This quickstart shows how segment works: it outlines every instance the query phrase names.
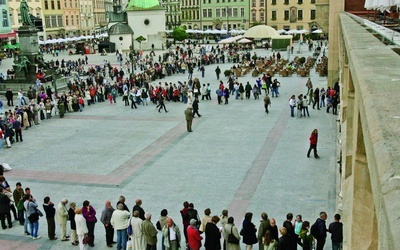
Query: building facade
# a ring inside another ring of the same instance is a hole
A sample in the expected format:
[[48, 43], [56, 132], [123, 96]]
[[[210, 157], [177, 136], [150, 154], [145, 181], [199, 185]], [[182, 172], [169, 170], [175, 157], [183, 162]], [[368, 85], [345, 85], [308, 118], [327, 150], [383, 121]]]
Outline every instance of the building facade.
[[97, 35], [103, 33], [107, 28], [107, 24], [105, 6], [105, 0], [93, 0], [93, 5], [94, 25], [94, 33]]
[[[12, 1], [8, 1], [9, 7], [9, 14], [11, 26], [12, 30], [16, 30], [22, 25], [21, 21], [21, 17], [20, 8], [21, 1], [11, 0]], [[42, 20], [44, 25], [43, 7], [41, 1], [30, 1], [28, 2], [29, 10], [30, 14], [37, 18], [43, 19]], [[44, 35], [44, 32], [40, 32], [37, 34], [41, 37], [45, 36]]]
[[265, 24], [276, 29], [283, 29], [287, 30], [298, 29], [296, 30], [305, 29], [310, 31], [318, 28], [318, 25], [316, 21], [316, 0], [250, 0], [250, 26], [258, 24]]
[[81, 28], [80, 23], [81, 19], [80, 17], [79, 0], [64, 0], [63, 13], [63, 18], [65, 30], [65, 36], [68, 37], [80, 36], [80, 30]]
[[200, 13], [201, 19], [201, 30], [212, 29], [223, 29], [227, 30], [236, 29], [248, 29], [249, 27], [248, 16], [249, 18], [249, 2], [244, 0], [234, 0], [230, 1], [220, 0], [201, 0], [201, 9]]
[[[64, 26], [65, 24], [63, 18], [63, 13], [64, 1], [58, 0], [41, 0], [42, 5], [44, 21], [43, 25], [44, 29], [44, 40], [56, 38], [61, 38], [65, 37], [65, 30]], [[33, 2], [28, 2], [29, 6]]]
[[11, 22], [10, 17], [11, 12], [10, 12], [8, 0], [0, 0], [0, 9], [2, 17], [0, 27], [0, 45], [6, 44], [10, 41], [9, 40], [14, 38], [15, 36], [15, 32], [12, 32], [12, 26]]
[[200, 1], [203, 1], [201, 0], [181, 0], [182, 25], [183, 25], [188, 29], [201, 29], [201, 25], [200, 6]]
[[167, 29], [172, 29], [180, 26], [182, 21], [181, 2], [181, 0], [160, 0], [160, 4], [166, 11], [165, 16], [166, 14], [166, 22], [165, 27], [166, 25]]
[[85, 36], [94, 34], [94, 26], [95, 28], [94, 21], [94, 15], [93, 0], [80, 0], [80, 16], [81, 22], [80, 20], [81, 26], [81, 34]]

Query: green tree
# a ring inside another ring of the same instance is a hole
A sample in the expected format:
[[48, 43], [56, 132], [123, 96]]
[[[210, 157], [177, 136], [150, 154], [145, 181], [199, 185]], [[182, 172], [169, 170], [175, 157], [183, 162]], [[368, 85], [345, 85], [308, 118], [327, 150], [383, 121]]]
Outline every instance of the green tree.
[[182, 27], [178, 27], [174, 29], [171, 35], [173, 39], [178, 41], [182, 41], [188, 38], [189, 36], [185, 29]]
[[141, 48], [141, 43], [144, 41], [146, 41], [146, 38], [142, 36], [140, 36], [135, 39], [140, 45], [140, 50]]

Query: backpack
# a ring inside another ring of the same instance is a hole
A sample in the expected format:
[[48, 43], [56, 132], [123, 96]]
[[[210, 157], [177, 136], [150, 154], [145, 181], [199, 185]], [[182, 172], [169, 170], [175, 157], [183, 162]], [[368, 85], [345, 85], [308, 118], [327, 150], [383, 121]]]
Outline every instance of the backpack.
[[315, 238], [318, 239], [319, 237], [319, 230], [317, 222], [318, 220], [311, 226], [310, 230], [310, 234]]

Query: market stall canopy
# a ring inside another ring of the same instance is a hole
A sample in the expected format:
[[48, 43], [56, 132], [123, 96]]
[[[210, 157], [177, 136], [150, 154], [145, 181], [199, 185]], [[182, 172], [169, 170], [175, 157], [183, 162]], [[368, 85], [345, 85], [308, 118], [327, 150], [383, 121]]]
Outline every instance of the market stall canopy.
[[364, 6], [365, 9], [370, 10], [378, 10], [383, 12], [384, 11], [388, 11], [394, 6], [400, 7], [400, 0], [366, 0]]
[[259, 39], [266, 38], [270, 38], [274, 36], [279, 36], [279, 33], [273, 28], [269, 26], [265, 25], [258, 25], [249, 29], [244, 33], [244, 37], [249, 38], [261, 38]]
[[323, 33], [323, 31], [318, 29], [311, 32], [311, 33], [315, 34], [319, 34]]
[[237, 42], [240, 43], [252, 43], [252, 41], [248, 39], [244, 38], [242, 38], [242, 39]]
[[276, 31], [280, 34], [287, 33], [287, 31], [283, 29], [281, 29]]

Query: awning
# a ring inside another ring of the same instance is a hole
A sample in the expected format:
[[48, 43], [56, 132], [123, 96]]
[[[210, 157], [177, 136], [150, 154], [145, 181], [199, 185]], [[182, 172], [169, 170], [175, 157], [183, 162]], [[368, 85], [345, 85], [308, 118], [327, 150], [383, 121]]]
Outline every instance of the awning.
[[14, 29], [13, 32], [9, 33], [0, 34], [0, 39], [10, 38], [11, 37], [15, 37], [16, 36], [16, 32]]

